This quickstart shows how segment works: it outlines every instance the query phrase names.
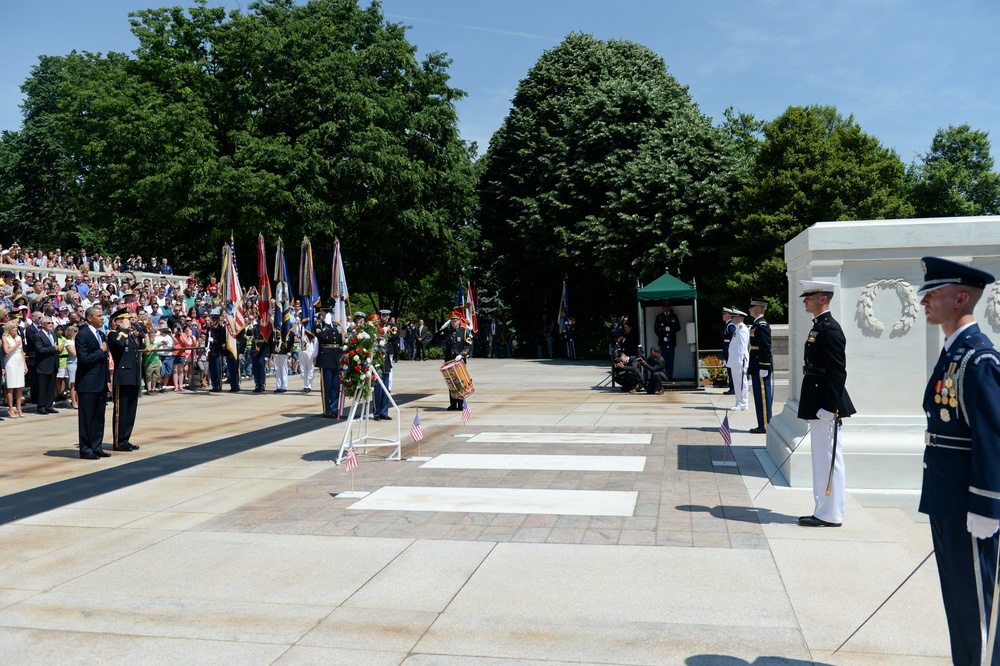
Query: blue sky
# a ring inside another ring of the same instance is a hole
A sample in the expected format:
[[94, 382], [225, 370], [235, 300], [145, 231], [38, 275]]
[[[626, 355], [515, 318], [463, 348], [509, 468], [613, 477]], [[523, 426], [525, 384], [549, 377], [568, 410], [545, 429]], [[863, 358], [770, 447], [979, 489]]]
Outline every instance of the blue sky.
[[[411, 26], [407, 34], [420, 53], [443, 51], [452, 58], [452, 84], [469, 94], [458, 106], [462, 137], [477, 142], [482, 153], [506, 114], [518, 83], [545, 50], [555, 47], [570, 31], [586, 32], [602, 39], [621, 38], [643, 44], [664, 58], [672, 75], [688, 88], [702, 112], [719, 120], [730, 105], [763, 119], [773, 119], [790, 105], [831, 104], [844, 115], [853, 114], [863, 129], [897, 151], [906, 164], [927, 150], [938, 128], [965, 123], [991, 134], [994, 156], [1000, 155], [1000, 50], [993, 45], [1000, 22], [1000, 2], [963, 0], [701, 0], [502, 0], [384, 0], [383, 9], [389, 20]], [[0, 0], [0, 129], [16, 129], [20, 123], [20, 87], [40, 54], [61, 55], [76, 50], [129, 52], [136, 46], [127, 21], [128, 11], [163, 4], [150, 0]], [[223, 4], [231, 9], [249, 4], [226, 0]]]

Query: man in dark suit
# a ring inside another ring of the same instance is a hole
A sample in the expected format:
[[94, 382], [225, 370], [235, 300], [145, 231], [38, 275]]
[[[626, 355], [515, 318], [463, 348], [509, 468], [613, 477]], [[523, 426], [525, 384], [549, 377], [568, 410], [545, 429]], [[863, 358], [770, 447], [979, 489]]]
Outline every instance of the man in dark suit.
[[798, 413], [798, 418], [808, 421], [810, 428], [813, 477], [814, 511], [812, 515], [799, 517], [799, 525], [811, 527], [836, 527], [842, 524], [845, 510], [846, 486], [841, 429], [841, 419], [853, 415], [856, 411], [846, 390], [846, 338], [842, 329], [830, 312], [830, 303], [836, 287], [834, 283], [814, 281], [800, 281], [803, 287], [802, 297], [805, 310], [815, 318], [805, 344], [803, 373]]
[[663, 382], [667, 381], [667, 377], [664, 357], [661, 354], [660, 348], [653, 346], [650, 351], [650, 355], [649, 359], [640, 359], [639, 362], [645, 368], [647, 373], [646, 388], [647, 393], [661, 395], [664, 393], [663, 386]]
[[36, 402], [38, 414], [42, 415], [59, 413], [53, 407], [59, 353], [54, 332], [54, 323], [51, 317], [42, 317], [40, 331], [34, 335], [35, 365], [38, 392]]
[[113, 377], [113, 399], [114, 411], [112, 428], [113, 438], [113, 450], [126, 452], [140, 449], [130, 441], [134, 425], [142, 382], [142, 366], [138, 336], [132, 332], [129, 319], [130, 311], [126, 307], [113, 312], [110, 318], [114, 328], [107, 337], [107, 344], [114, 361], [115, 371]]
[[680, 322], [677, 314], [673, 311], [669, 301], [664, 301], [663, 310], [654, 320], [654, 329], [664, 356], [665, 370], [668, 379], [672, 380], [673, 374], [674, 358], [678, 334], [681, 328]]
[[427, 360], [426, 351], [427, 345], [431, 344], [433, 338], [433, 334], [425, 324], [423, 319], [420, 319], [416, 331], [416, 352], [417, 358], [422, 361]]
[[28, 316], [23, 330], [23, 346], [27, 360], [27, 373], [25, 379], [26, 385], [29, 389], [29, 396], [23, 401], [37, 404], [39, 401], [39, 390], [37, 378], [35, 349], [37, 337], [41, 331], [40, 323], [43, 315], [40, 311], [34, 311]]
[[103, 441], [105, 421], [105, 412], [110, 379], [108, 364], [108, 348], [105, 336], [101, 330], [103, 323], [103, 308], [96, 304], [85, 311], [86, 325], [82, 326], [75, 340], [77, 353], [76, 389], [79, 403], [78, 417], [80, 458], [92, 460], [111, 455], [103, 451]]

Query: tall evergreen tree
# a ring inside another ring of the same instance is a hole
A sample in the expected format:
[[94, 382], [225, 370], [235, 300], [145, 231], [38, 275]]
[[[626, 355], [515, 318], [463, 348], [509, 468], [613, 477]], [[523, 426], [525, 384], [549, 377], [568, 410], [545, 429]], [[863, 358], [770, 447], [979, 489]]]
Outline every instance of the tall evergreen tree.
[[940, 129], [936, 134], [929, 151], [911, 165], [907, 173], [911, 187], [911, 200], [919, 217], [943, 217], [997, 214], [1000, 210], [1000, 176], [993, 171], [994, 163], [991, 153], [988, 132], [972, 130], [968, 124]]

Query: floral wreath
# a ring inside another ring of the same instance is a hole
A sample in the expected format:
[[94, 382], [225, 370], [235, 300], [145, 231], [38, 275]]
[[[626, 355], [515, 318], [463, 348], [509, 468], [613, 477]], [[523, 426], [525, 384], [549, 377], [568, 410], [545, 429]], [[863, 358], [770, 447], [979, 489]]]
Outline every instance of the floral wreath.
[[912, 286], [902, 278], [877, 280], [868, 283], [862, 291], [857, 304], [857, 318], [863, 327], [876, 334], [880, 334], [885, 330], [885, 325], [875, 317], [873, 309], [874, 298], [882, 287], [892, 287], [900, 298], [902, 309], [900, 318], [893, 325], [892, 330], [894, 334], [902, 335], [909, 331], [912, 327], [916, 320], [919, 308], [918, 300]]
[[356, 326], [345, 339], [342, 349], [344, 353], [341, 361], [340, 378], [346, 392], [353, 394], [355, 399], [368, 400], [372, 393], [372, 377], [375, 367], [381, 367], [384, 361], [385, 331], [377, 317], [374, 319], [370, 318]]

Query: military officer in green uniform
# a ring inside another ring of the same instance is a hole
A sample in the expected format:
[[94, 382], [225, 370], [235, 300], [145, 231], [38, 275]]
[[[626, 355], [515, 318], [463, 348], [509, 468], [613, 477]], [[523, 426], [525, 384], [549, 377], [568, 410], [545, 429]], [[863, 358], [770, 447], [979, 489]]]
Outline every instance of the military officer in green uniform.
[[113, 329], [107, 336], [107, 344], [114, 362], [114, 370], [112, 378], [113, 403], [114, 409], [112, 428], [113, 433], [113, 450], [125, 452], [137, 450], [141, 447], [132, 444], [130, 440], [135, 421], [139, 395], [142, 384], [142, 366], [138, 336], [132, 331], [129, 319], [131, 312], [126, 308], [120, 308], [111, 314]]

